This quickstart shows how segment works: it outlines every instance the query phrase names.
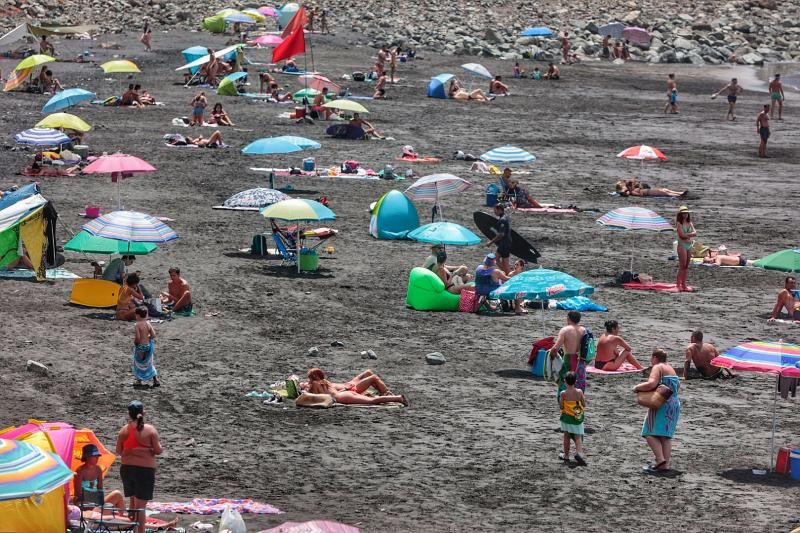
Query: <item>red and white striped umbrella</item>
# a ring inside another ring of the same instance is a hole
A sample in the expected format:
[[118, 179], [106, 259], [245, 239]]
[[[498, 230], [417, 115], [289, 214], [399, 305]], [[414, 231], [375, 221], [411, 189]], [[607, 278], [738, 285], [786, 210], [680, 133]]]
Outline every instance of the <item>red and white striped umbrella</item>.
[[646, 145], [639, 145], [630, 147], [619, 153], [617, 157], [628, 159], [646, 161], [657, 160], [666, 161], [667, 157], [657, 148]]

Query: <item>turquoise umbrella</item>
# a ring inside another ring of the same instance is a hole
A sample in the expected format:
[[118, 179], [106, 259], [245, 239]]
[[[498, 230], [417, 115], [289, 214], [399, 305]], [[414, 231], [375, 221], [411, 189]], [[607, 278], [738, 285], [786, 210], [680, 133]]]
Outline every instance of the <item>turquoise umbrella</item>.
[[158, 248], [156, 244], [145, 242], [131, 242], [95, 236], [85, 231], [81, 231], [64, 245], [64, 250], [69, 251], [83, 253], [92, 253], [108, 255], [118, 254], [131, 255], [146, 255], [152, 252]]
[[480, 238], [470, 230], [460, 225], [449, 222], [435, 222], [418, 227], [408, 234], [408, 238], [420, 242], [435, 244], [456, 245], [461, 246], [474, 245], [480, 243]]
[[95, 98], [96, 94], [86, 90], [78, 88], [70, 88], [55, 94], [45, 105], [42, 110], [42, 112], [51, 113], [70, 107], [84, 101], [89, 101]]

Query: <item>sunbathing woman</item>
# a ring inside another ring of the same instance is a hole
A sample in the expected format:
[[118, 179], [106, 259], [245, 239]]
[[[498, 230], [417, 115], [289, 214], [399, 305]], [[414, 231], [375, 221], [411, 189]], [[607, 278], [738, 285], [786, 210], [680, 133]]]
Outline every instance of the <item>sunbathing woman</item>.
[[222, 137], [219, 131], [214, 131], [207, 139], [201, 136], [196, 138], [191, 138], [187, 137], [186, 141], [188, 145], [193, 145], [201, 147], [214, 148], [222, 147], [224, 145]]
[[213, 108], [211, 114], [211, 122], [215, 123], [221, 126], [234, 126], [227, 112], [225, 112], [221, 103], [216, 103]]
[[622, 180], [618, 181], [615, 188], [618, 194], [625, 197], [629, 196], [644, 197], [648, 196], [655, 197], [671, 197], [676, 198], [685, 197], [689, 191], [675, 191], [664, 188], [653, 188], [646, 184], [640, 182], [635, 177], [630, 180]]
[[279, 92], [279, 87], [277, 83], [272, 83], [270, 86], [270, 93], [272, 99], [278, 102], [289, 101], [293, 100], [293, 95], [289, 91], [281, 95]]
[[[340, 404], [360, 404], [373, 405], [385, 403], [401, 403], [407, 406], [408, 402], [404, 395], [392, 395], [386, 386], [378, 376], [373, 374], [356, 381], [361, 375], [344, 384], [336, 384], [329, 381], [322, 369], [313, 368], [308, 371], [308, 391], [317, 394], [329, 394]], [[374, 386], [381, 395], [374, 397], [368, 396], [363, 394], [370, 386]]]
[[466, 100], [489, 101], [493, 99], [486, 96], [481, 89], [476, 89], [472, 92], [468, 92], [462, 88], [455, 78], [450, 83], [449, 92], [449, 97], [458, 100]]

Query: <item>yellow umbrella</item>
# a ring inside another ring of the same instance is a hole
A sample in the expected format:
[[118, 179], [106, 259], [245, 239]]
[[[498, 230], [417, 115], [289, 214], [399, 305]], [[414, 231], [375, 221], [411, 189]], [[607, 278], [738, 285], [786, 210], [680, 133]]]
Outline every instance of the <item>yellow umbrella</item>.
[[37, 55], [32, 55], [24, 59], [16, 66], [14, 70], [17, 71], [22, 70], [28, 68], [33, 68], [39, 65], [55, 61], [55, 58], [47, 55], [41, 54], [35, 54]]
[[323, 107], [349, 111], [357, 113], [369, 113], [369, 110], [362, 105], [354, 101], [343, 99], [337, 99], [323, 104]]
[[137, 65], [131, 61], [127, 60], [113, 60], [102, 64], [101, 67], [105, 73], [139, 73], [141, 72]]
[[266, 17], [255, 9], [244, 9], [241, 13], [250, 17], [254, 19], [257, 23], [262, 23], [266, 21]]
[[233, 14], [241, 12], [237, 10], [232, 8], [226, 8], [216, 13], [215, 16], [219, 16], [224, 17]]
[[67, 113], [53, 113], [37, 123], [35, 127], [40, 128], [50, 128], [57, 129], [62, 128], [69, 129], [81, 132], [87, 132], [91, 130], [91, 126], [80, 118], [74, 115]]

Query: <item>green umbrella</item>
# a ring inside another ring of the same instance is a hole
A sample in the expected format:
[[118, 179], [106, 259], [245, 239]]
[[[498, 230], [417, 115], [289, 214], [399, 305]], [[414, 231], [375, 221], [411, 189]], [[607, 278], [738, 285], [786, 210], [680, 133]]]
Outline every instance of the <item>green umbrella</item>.
[[303, 89], [296, 92], [293, 96], [294, 100], [298, 101], [304, 99], [302, 98], [307, 98], [312, 99], [321, 93], [320, 91], [312, 88], [306, 88], [308, 89]]
[[230, 79], [224, 78], [220, 83], [217, 89], [216, 95], [234, 96], [238, 96], [239, 94], [234, 82]]
[[777, 252], [753, 262], [754, 266], [761, 268], [791, 273], [795, 273], [800, 272], [800, 247], [793, 249], [788, 249]]
[[69, 251], [83, 253], [92, 253], [108, 255], [116, 254], [135, 255], [146, 255], [157, 249], [157, 245], [152, 243], [123, 241], [94, 236], [85, 231], [81, 231], [63, 246], [65, 251]]

